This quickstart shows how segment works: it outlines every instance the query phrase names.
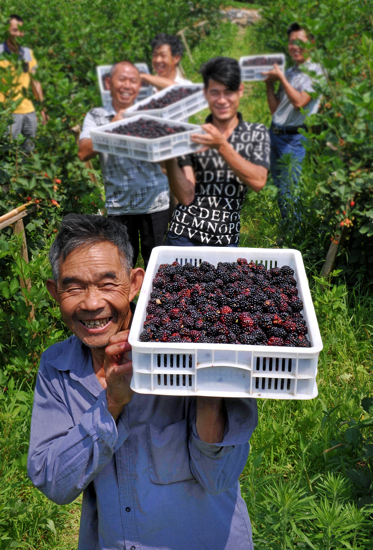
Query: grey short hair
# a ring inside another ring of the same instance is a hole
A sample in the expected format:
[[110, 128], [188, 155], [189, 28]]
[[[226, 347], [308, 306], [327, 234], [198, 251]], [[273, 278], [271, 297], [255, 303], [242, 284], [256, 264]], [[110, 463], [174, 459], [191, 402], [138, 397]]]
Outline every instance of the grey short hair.
[[49, 255], [54, 280], [58, 283], [59, 273], [59, 264], [60, 260], [64, 261], [69, 254], [78, 248], [83, 246], [92, 245], [99, 242], [109, 242], [117, 246], [122, 264], [129, 275], [133, 260], [133, 250], [129, 240], [127, 230], [125, 226], [111, 218], [99, 215], [69, 214], [63, 218], [59, 231], [51, 247]]

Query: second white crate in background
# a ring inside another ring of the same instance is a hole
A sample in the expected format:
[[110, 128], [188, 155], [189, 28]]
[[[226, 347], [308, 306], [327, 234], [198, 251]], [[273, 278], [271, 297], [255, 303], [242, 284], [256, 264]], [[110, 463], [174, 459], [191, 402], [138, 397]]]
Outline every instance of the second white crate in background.
[[[275, 61], [277, 63], [283, 72], [285, 72], [285, 63], [286, 59], [284, 53], [277, 54], [266, 54], [249, 56], [245, 56], [240, 58], [239, 63], [241, 70], [241, 75], [242, 81], [261, 81], [266, 77], [261, 74], [263, 72], [267, 72], [273, 69], [274, 63]], [[252, 65], [248, 66], [244, 64], [247, 62], [257, 62], [259, 61], [263, 61], [262, 65]]]
[[[148, 98], [147, 98], [126, 110], [125, 116], [130, 117], [142, 113], [171, 120], [179, 121], [183, 121], [192, 115], [208, 107], [208, 105], [203, 92], [203, 84], [177, 84], [168, 87]], [[140, 110], [140, 107], [147, 105], [150, 101], [159, 99], [163, 97], [172, 90], [179, 90], [180, 88], [193, 90], [197, 92], [165, 107], [158, 109]]]

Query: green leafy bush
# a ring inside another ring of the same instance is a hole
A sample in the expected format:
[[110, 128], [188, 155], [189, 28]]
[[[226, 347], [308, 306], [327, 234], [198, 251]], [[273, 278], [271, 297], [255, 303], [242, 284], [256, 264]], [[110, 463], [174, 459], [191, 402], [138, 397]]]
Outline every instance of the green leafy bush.
[[303, 173], [306, 187], [315, 191], [314, 199], [308, 201], [307, 216], [312, 219], [317, 215], [315, 231], [324, 235], [324, 248], [340, 235], [344, 227], [347, 234], [347, 258], [353, 272], [360, 268], [371, 269], [372, 255], [368, 251], [372, 245], [373, 229], [373, 175], [372, 166], [373, 146], [371, 138], [373, 127], [373, 66], [372, 13], [371, 2], [364, 0], [352, 0], [347, 3], [343, 0], [311, 2], [307, 0], [286, 0], [276, 3], [266, 1], [262, 11], [261, 31], [265, 33], [267, 46], [276, 51], [287, 51], [286, 27], [295, 20], [306, 27], [315, 37], [315, 43], [310, 50], [311, 58], [326, 69], [326, 79], [320, 79], [316, 88], [323, 98], [319, 113], [310, 117], [308, 131], [305, 135], [309, 138], [308, 147], [309, 163]]

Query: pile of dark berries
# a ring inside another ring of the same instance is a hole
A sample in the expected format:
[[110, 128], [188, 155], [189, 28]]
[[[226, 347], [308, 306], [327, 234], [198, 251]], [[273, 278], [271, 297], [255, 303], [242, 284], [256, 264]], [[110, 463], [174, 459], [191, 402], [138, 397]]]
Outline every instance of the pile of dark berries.
[[180, 126], [173, 126], [171, 127], [166, 124], [160, 123], [154, 120], [139, 119], [139, 120], [129, 123], [125, 125], [116, 127], [107, 133], [126, 135], [149, 139], [153, 139], [171, 135], [187, 131], [186, 127]]
[[308, 331], [305, 321], [302, 315], [303, 303], [299, 297], [293, 269], [288, 266], [276, 267], [267, 270], [263, 264], [249, 263], [243, 257], [232, 263], [219, 262], [216, 267], [205, 261], [198, 267], [188, 264], [182, 266], [178, 263], [160, 265], [153, 282], [153, 287], [147, 307], [147, 316], [139, 339], [144, 342], [186, 342], [261, 345], [270, 346], [311, 347], [306, 335]]
[[182, 87], [178, 88], [174, 88], [160, 98], [151, 100], [144, 105], [140, 106], [136, 109], [137, 111], [144, 110], [160, 109], [172, 104], [178, 101], [196, 93], [201, 90], [194, 88], [185, 88]]
[[257, 57], [250, 59], [245, 60], [242, 64], [242, 66], [259, 66], [272, 65], [275, 63], [279, 65], [282, 65], [284, 61], [282, 57], [278, 57], [273, 56], [269, 57]]

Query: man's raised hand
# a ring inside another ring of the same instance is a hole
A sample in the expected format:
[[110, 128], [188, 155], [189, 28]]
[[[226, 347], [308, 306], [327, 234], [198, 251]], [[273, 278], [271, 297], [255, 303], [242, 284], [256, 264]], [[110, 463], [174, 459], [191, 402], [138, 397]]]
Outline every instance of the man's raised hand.
[[115, 420], [118, 418], [124, 406], [128, 404], [133, 396], [133, 392], [130, 386], [132, 375], [131, 347], [128, 341], [128, 337], [129, 331], [127, 330], [118, 333], [114, 336], [110, 338], [109, 343], [105, 350], [105, 358], [104, 362], [105, 372], [105, 377], [107, 385], [106, 392], [107, 397], [108, 409]]
[[275, 63], [272, 70], [266, 72], [262, 72], [261, 75], [265, 77], [263, 81], [267, 83], [279, 81], [283, 76], [283, 72], [279, 66]]
[[208, 123], [201, 126], [203, 130], [205, 130], [206, 134], [195, 134], [191, 135], [191, 140], [196, 143], [200, 143], [200, 144], [205, 146], [204, 150], [210, 148], [214, 148], [218, 150], [223, 145], [227, 142], [227, 141], [221, 132], [212, 124]]

